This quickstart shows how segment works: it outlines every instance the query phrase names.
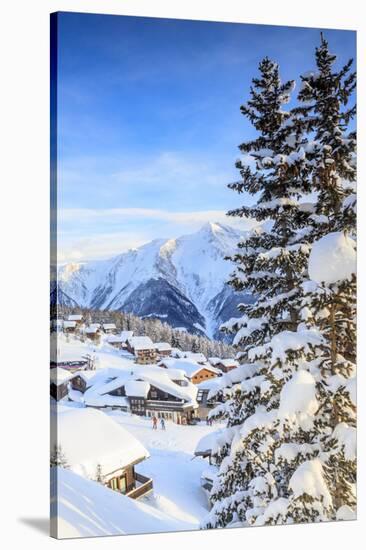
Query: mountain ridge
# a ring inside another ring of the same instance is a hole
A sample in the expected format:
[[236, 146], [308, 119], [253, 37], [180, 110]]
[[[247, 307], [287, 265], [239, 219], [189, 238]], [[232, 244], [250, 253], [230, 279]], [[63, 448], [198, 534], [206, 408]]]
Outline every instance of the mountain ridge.
[[57, 274], [57, 298], [65, 296], [82, 307], [104, 310], [119, 310], [132, 313], [142, 317], [147, 316], [165, 319], [171, 326], [184, 327], [191, 332], [205, 335], [211, 338], [220, 338], [218, 330], [220, 324], [230, 316], [240, 316], [236, 308], [238, 303], [247, 301], [252, 298], [235, 292], [226, 284], [234, 265], [224, 258], [234, 253], [240, 240], [247, 232], [237, 230], [221, 223], [207, 222], [197, 232], [170, 239], [155, 239], [137, 248], [131, 249], [109, 259], [89, 262], [65, 264], [59, 267]]

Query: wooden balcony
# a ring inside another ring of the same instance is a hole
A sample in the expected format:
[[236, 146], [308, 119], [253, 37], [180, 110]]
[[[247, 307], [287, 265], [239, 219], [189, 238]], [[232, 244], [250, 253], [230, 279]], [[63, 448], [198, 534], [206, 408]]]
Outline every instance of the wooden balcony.
[[136, 484], [135, 488], [128, 492], [127, 496], [134, 499], [137, 499], [150, 493], [153, 489], [153, 482], [151, 478], [148, 478], [139, 473], [135, 472], [135, 476]]

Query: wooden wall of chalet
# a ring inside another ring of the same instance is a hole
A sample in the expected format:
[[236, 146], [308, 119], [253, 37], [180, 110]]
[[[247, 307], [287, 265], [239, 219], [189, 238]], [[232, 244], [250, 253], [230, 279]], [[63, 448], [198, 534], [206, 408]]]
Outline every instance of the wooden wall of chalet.
[[193, 384], [197, 384], [205, 380], [206, 380], [217, 377], [217, 375], [208, 369], [203, 368], [195, 374], [192, 378], [191, 380]]
[[86, 391], [87, 385], [86, 381], [80, 376], [75, 376], [71, 381], [71, 385], [72, 389], [79, 391], [83, 393]]
[[55, 383], [51, 382], [50, 385], [50, 394], [54, 399], [58, 401], [63, 398], [68, 394], [68, 385], [67, 383], [58, 385], [58, 387]]
[[147, 400], [160, 401], [167, 401], [180, 402], [182, 401], [178, 398], [162, 390], [151, 385], [150, 388], [147, 398]]

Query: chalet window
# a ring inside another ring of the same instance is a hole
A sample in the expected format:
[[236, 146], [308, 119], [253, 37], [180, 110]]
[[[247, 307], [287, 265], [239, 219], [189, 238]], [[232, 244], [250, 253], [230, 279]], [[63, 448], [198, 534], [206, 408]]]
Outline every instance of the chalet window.
[[198, 402], [201, 402], [203, 397], [203, 392], [204, 394], [203, 390], [198, 390], [197, 399]]
[[145, 404], [143, 399], [131, 399], [131, 410], [136, 413], [144, 413], [145, 411]]
[[153, 390], [151, 390], [151, 397], [152, 399], [156, 399], [157, 397], [157, 391]]

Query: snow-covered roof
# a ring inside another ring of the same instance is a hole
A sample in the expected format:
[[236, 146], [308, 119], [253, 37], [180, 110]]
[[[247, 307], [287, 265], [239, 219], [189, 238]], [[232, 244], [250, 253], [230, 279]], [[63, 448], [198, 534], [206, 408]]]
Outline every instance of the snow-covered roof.
[[[91, 352], [90, 345], [82, 342], [78, 339], [72, 337], [68, 338], [62, 334], [58, 334], [57, 336], [51, 337], [51, 360], [58, 363], [80, 361], [86, 361], [86, 355]], [[74, 321], [69, 323], [75, 323]]]
[[154, 349], [154, 345], [152, 341], [149, 337], [145, 336], [136, 336], [138, 337], [134, 337], [128, 338], [128, 342], [132, 349], [137, 350]]
[[92, 381], [95, 376], [96, 380], [98, 377], [98, 372], [97, 372], [94, 370], [80, 370], [71, 375], [71, 379], [75, 378], [78, 376], [80, 376], [86, 382]]
[[50, 381], [58, 386], [65, 383], [70, 379], [71, 379], [73, 375], [68, 371], [59, 367], [54, 368], [50, 369]]
[[159, 342], [154, 344], [156, 349], [159, 351], [171, 351], [171, 349], [172, 349], [170, 344], [166, 342]]
[[57, 422], [57, 443], [61, 448], [72, 471], [87, 478], [94, 478], [99, 464], [103, 475], [107, 475], [118, 469], [147, 458], [149, 454], [142, 444], [129, 432], [104, 413], [91, 408], [79, 409], [63, 408], [58, 409]]
[[96, 334], [98, 331], [99, 330], [97, 326], [90, 326], [85, 329], [85, 334]]
[[230, 367], [233, 366], [237, 367], [239, 366], [239, 362], [235, 359], [221, 359], [219, 362], [219, 364], [221, 364], [226, 367]]
[[213, 373], [214, 374], [218, 374], [222, 372], [208, 364], [202, 365], [192, 361], [189, 361], [185, 359], [180, 359], [171, 358], [165, 359], [159, 363], [164, 366], [168, 369], [172, 368], [176, 370], [182, 370], [188, 378], [192, 378], [196, 374], [202, 370], [205, 369]]
[[125, 391], [127, 396], [132, 397], [142, 397], [145, 399], [147, 398], [149, 390], [150, 390], [150, 385], [148, 382], [139, 380], [128, 380], [125, 384]]
[[221, 377], [217, 377], [215, 378], [211, 378], [203, 381], [198, 384], [197, 385], [198, 390], [205, 390], [212, 391], [210, 390], [220, 389], [221, 385]]
[[192, 524], [177, 520], [161, 511], [155, 507], [112, 490], [95, 481], [81, 477], [68, 469], [55, 468], [51, 469], [51, 523], [57, 526], [57, 538], [69, 538], [114, 535], [171, 532], [176, 532], [183, 529], [192, 529]]
[[109, 335], [107, 338], [107, 342], [111, 344], [112, 343], [122, 343], [125, 341], [120, 337], [122, 336], [113, 335]]
[[209, 453], [212, 452], [214, 453], [219, 451], [224, 445], [230, 445], [237, 430], [237, 427], [233, 427], [222, 430], [218, 430], [213, 432], [210, 432], [201, 438], [198, 442], [195, 449], [195, 454]]
[[201, 363], [205, 363], [207, 360], [204, 354], [202, 353], [198, 353], [187, 351], [183, 351], [185, 352], [181, 352], [180, 356], [189, 360]]
[[115, 330], [116, 328], [116, 327], [115, 323], [103, 323], [103, 329], [106, 330]]
[[165, 370], [170, 379], [173, 380], [177, 380], [181, 381], [183, 380], [187, 381], [187, 378], [183, 370], [182, 369], [178, 369], [170, 368]]
[[101, 324], [99, 323], [92, 323], [88, 326], [91, 328], [100, 328], [101, 326]]
[[80, 321], [84, 318], [83, 317], [82, 315], [78, 315], [74, 314], [75, 315], [69, 315], [68, 317], [68, 321]]
[[68, 321], [64, 321], [63, 326], [65, 328], [75, 328], [76, 326], [76, 321], [70, 320], [66, 320]]
[[208, 360], [209, 361], [211, 365], [215, 366], [216, 364], [221, 362], [221, 358], [217, 357], [209, 357]]
[[216, 441], [216, 432], [210, 432], [202, 437], [198, 442], [195, 449], [195, 454], [199, 454], [206, 453], [210, 454], [213, 446], [215, 445]]
[[120, 335], [122, 342], [126, 342], [128, 339], [133, 337], [133, 331], [122, 331]]

